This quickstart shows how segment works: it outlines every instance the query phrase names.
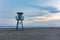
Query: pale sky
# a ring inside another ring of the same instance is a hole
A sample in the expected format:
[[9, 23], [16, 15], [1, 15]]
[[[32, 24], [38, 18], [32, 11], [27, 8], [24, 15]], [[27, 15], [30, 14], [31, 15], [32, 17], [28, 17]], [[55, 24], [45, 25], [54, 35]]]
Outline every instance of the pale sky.
[[31, 26], [32, 27], [33, 26], [38, 27], [36, 26], [43, 27], [60, 27], [60, 0], [0, 0], [0, 26], [16, 26], [16, 22], [15, 17], [17, 15], [16, 12], [23, 12], [24, 14], [24, 18], [25, 18], [24, 22], [24, 26]]

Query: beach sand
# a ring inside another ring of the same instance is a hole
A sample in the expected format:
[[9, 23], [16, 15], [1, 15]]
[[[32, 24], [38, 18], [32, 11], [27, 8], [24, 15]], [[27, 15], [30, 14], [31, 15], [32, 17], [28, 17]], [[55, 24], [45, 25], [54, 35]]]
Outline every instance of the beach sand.
[[60, 40], [60, 28], [25, 28], [23, 32], [21, 29], [20, 27], [18, 31], [15, 30], [15, 28], [0, 28], [0, 40]]

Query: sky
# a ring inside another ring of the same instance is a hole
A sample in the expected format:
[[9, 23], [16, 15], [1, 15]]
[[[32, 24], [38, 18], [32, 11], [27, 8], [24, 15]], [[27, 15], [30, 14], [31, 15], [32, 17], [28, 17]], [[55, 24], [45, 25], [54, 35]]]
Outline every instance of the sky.
[[16, 21], [15, 16], [17, 16], [16, 12], [17, 13], [18, 12], [23, 12], [24, 14], [24, 22], [23, 20], [24, 26], [29, 27], [27, 26], [34, 27], [60, 27], [60, 0], [0, 0], [0, 26], [16, 26]]

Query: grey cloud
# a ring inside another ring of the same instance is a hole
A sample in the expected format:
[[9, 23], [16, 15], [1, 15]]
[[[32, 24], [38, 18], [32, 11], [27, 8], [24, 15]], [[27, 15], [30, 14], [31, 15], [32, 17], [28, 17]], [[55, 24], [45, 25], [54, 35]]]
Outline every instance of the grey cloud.
[[31, 22], [27, 24], [26, 25], [26, 26], [30, 26], [39, 27], [60, 27], [60, 20], [52, 20], [47, 22], [45, 21], [37, 21], [39, 22], [35, 21]]
[[46, 14], [45, 12], [36, 12], [38, 13], [28, 14], [24, 16], [31, 17], [42, 16]]
[[52, 6], [41, 6], [31, 5], [27, 5], [34, 8], [37, 8], [41, 10], [46, 10], [50, 12], [51, 13], [56, 13], [60, 12], [60, 10], [59, 10], [56, 8]]
[[0, 18], [14, 18], [15, 16], [15, 15], [12, 11], [4, 10], [0, 10]]

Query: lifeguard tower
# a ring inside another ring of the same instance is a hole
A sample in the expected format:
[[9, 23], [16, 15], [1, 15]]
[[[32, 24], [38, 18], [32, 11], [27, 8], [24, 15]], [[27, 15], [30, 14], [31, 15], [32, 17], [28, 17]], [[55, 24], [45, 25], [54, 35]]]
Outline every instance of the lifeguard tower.
[[17, 32], [19, 24], [21, 24], [22, 28], [22, 32], [24, 30], [23, 27], [23, 21], [24, 19], [23, 12], [17, 12], [16, 20], [17, 20], [16, 30]]

